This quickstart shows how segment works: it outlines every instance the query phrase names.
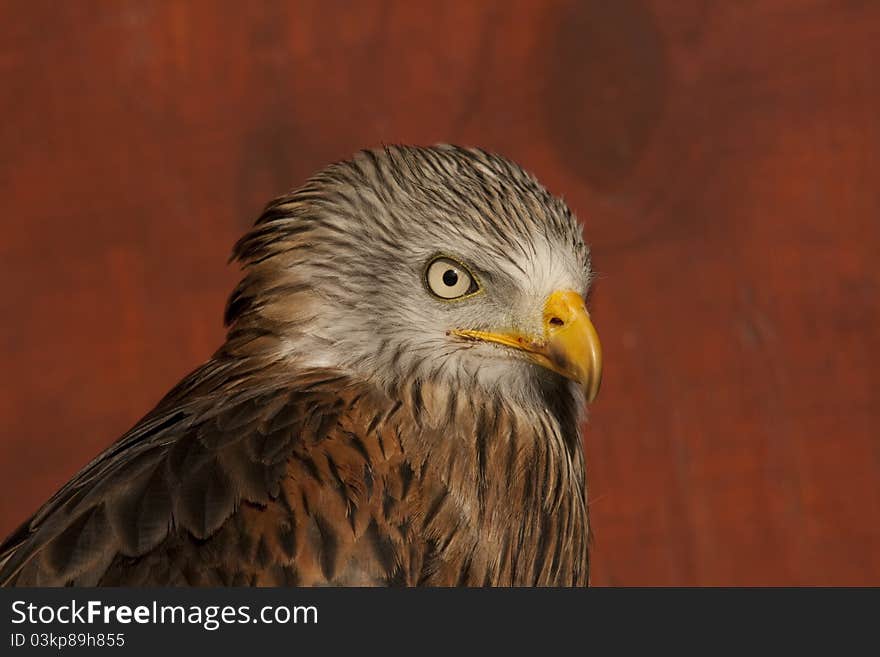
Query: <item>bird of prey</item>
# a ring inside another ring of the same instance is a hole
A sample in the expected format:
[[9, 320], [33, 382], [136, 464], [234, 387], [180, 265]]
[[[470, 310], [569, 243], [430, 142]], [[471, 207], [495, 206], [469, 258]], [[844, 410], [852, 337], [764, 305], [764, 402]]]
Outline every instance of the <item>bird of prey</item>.
[[315, 175], [302, 187], [271, 202], [233, 251], [244, 272], [224, 311], [228, 337], [212, 358], [172, 389], [149, 414], [78, 473], [0, 546], [0, 583], [7, 585], [242, 586], [310, 585], [473, 586], [578, 586], [589, 584], [587, 492], [580, 428], [585, 406], [599, 391], [602, 352], [584, 301], [592, 280], [590, 252], [571, 209], [512, 161], [481, 150], [442, 145], [428, 148], [396, 146], [364, 151]]

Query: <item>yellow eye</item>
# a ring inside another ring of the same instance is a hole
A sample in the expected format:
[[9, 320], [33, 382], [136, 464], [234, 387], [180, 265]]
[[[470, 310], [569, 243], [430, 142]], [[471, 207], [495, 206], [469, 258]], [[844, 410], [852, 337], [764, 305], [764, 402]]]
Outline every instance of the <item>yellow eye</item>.
[[438, 257], [429, 264], [426, 273], [426, 281], [429, 289], [437, 296], [443, 299], [453, 299], [474, 293], [479, 289], [472, 276], [464, 266], [454, 260], [444, 257]]

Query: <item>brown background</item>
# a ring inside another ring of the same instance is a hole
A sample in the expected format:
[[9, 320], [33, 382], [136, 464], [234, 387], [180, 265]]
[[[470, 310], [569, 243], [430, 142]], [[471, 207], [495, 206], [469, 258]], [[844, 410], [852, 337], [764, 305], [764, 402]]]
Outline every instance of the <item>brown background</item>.
[[224, 264], [232, 245], [271, 197], [299, 184], [322, 165], [381, 142], [478, 144], [517, 159], [568, 200], [583, 220], [602, 276], [593, 309], [606, 349], [607, 378], [586, 437], [595, 530], [595, 584], [880, 584], [880, 409], [878, 405], [880, 250], [880, 4], [873, 2], [766, 1], [462, 2], [428, 10], [429, 3], [230, 2], [0, 2], [0, 343], [3, 352], [0, 415], [0, 533], [7, 533], [84, 463], [136, 421], [182, 375], [208, 357], [222, 339], [221, 310], [237, 272]]

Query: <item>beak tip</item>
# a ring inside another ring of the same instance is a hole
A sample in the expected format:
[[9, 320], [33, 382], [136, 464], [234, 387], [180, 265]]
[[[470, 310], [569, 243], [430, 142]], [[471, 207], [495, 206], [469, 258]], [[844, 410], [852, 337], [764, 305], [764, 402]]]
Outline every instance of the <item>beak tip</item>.
[[601, 384], [601, 379], [598, 378], [589, 382], [585, 388], [585, 393], [586, 402], [589, 404], [593, 403], [598, 396], [600, 390]]

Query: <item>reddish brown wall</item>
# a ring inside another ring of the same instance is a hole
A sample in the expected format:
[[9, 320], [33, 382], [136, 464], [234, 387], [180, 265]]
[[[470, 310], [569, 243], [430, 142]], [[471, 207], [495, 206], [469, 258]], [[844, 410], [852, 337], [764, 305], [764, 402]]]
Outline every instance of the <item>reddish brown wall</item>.
[[584, 220], [602, 277], [593, 308], [606, 350], [607, 377], [586, 438], [596, 539], [596, 584], [880, 584], [880, 416], [876, 388], [880, 363], [880, 275], [880, 3], [765, 0], [729, 3], [639, 1], [535, 2], [456, 3], [429, 16], [414, 3], [4, 2], [0, 5], [0, 269], [0, 342], [3, 362], [0, 401], [0, 533], [11, 529], [90, 458], [142, 415], [172, 383], [209, 355], [222, 338], [220, 311], [237, 273], [224, 264], [232, 244], [266, 202], [329, 161], [382, 142], [478, 144], [518, 159], [568, 200]]

